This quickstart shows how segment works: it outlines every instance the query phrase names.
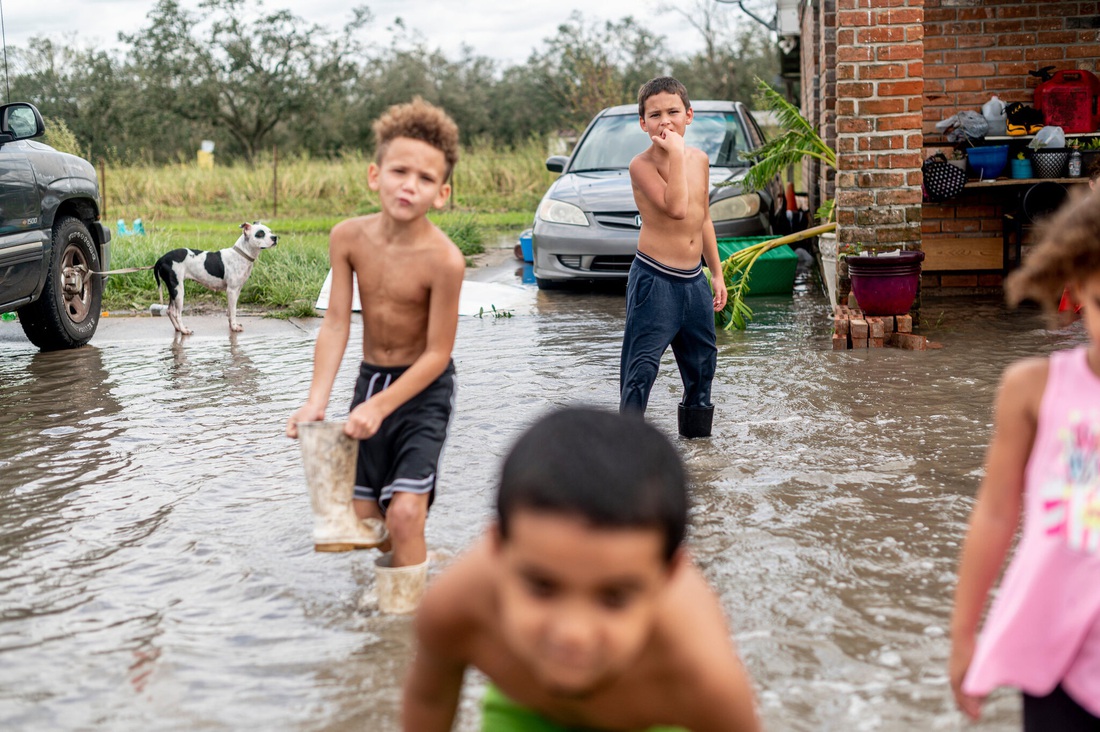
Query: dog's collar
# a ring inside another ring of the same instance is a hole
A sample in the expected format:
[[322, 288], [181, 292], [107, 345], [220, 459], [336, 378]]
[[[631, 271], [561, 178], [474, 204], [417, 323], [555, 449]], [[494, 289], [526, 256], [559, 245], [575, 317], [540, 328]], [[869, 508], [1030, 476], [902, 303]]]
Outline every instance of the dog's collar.
[[239, 254], [247, 259], [252, 262], [256, 262], [256, 257], [249, 254], [239, 247], [238, 245], [234, 244], [233, 249], [235, 251]]

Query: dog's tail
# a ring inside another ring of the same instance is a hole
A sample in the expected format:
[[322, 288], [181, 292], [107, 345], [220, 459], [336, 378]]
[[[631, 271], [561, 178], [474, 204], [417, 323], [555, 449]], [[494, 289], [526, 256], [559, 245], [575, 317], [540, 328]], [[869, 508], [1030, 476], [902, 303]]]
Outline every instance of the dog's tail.
[[155, 264], [152, 268], [154, 274], [154, 278], [157, 286], [158, 302], [163, 303], [163, 292], [162, 285], [163, 285], [159, 269]]

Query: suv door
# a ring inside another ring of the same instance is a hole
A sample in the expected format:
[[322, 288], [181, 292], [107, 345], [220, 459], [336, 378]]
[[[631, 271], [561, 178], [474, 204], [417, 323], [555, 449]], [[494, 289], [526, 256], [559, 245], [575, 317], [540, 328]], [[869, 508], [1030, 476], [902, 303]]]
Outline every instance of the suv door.
[[39, 218], [41, 210], [41, 193], [30, 161], [27, 141], [15, 141], [0, 146], [0, 306], [7, 306], [20, 301], [30, 301], [41, 287], [45, 270], [43, 258], [48, 246], [48, 232], [42, 231], [42, 223]]

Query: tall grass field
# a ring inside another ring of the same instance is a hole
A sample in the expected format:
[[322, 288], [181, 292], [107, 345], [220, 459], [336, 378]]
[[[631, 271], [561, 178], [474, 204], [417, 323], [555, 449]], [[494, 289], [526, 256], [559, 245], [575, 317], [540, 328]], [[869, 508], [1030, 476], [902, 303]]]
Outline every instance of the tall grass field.
[[[265, 157], [254, 162], [201, 168], [191, 160], [168, 166], [97, 164], [104, 206], [102, 219], [112, 229], [111, 270], [151, 266], [164, 252], [181, 247], [214, 251], [233, 245], [242, 222], [264, 221], [280, 239], [277, 247], [263, 251], [239, 299], [242, 309], [259, 309], [279, 317], [314, 316], [313, 304], [328, 272], [328, 236], [333, 225], [346, 218], [379, 211], [377, 196], [367, 186], [367, 169], [371, 159], [356, 153], [333, 160]], [[515, 238], [531, 224], [538, 201], [555, 176], [545, 169], [546, 148], [542, 142], [534, 141], [505, 151], [477, 144], [463, 150], [453, 175], [451, 200], [444, 209], [429, 215], [469, 257], [484, 251], [484, 243], [505, 236]], [[147, 310], [158, 298], [151, 270], [109, 276], [104, 296], [105, 311]], [[188, 307], [224, 304], [224, 293], [213, 293], [194, 283], [186, 284]], [[133, 235], [134, 219], [141, 219], [145, 235]]]

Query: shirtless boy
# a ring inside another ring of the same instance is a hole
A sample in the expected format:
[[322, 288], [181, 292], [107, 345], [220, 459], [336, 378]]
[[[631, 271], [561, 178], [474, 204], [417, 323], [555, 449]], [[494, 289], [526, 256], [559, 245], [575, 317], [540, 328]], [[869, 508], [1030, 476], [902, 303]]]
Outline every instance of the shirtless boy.
[[[638, 253], [629, 272], [626, 321], [621, 356], [620, 389], [620, 411], [644, 413], [664, 350], [671, 344], [684, 386], [684, 395], [678, 410], [679, 432], [686, 437], [709, 437], [714, 413], [710, 398], [717, 351], [712, 313], [724, 309], [727, 296], [713, 225], [709, 213], [709, 159], [702, 150], [685, 146], [683, 135], [694, 116], [684, 85], [670, 77], [658, 77], [641, 86], [638, 97], [640, 125], [652, 140], [651, 146], [632, 160], [629, 170], [635, 199], [641, 218]], [[700, 264], [703, 260], [711, 274], [714, 288], [713, 296]]]
[[360, 441], [353, 506], [359, 518], [384, 520], [392, 546], [392, 567], [415, 565], [426, 562], [424, 527], [428, 509], [434, 497], [437, 464], [448, 426], [455, 392], [455, 373], [451, 357], [457, 325], [459, 297], [466, 263], [459, 249], [425, 216], [432, 207], [442, 207], [450, 193], [449, 177], [458, 156], [458, 129], [452, 120], [441, 110], [419, 99], [391, 108], [373, 125], [377, 141], [376, 161], [368, 167], [368, 186], [379, 195], [381, 212], [344, 221], [333, 228], [330, 238], [331, 286], [329, 303], [315, 346], [313, 377], [307, 402], [287, 420], [287, 436], [297, 437], [297, 423], [323, 420], [334, 381], [349, 339], [353, 294], [353, 274], [357, 280], [363, 323], [362, 363], [344, 432]]
[[656, 428], [637, 418], [588, 408], [569, 408], [544, 417], [517, 440], [502, 468], [495, 521], [484, 537], [428, 587], [416, 623], [418, 648], [405, 685], [403, 727], [406, 732], [437, 732], [451, 729], [466, 667], [475, 666], [491, 680], [483, 701], [482, 731], [566, 732], [570, 730], [691, 730], [695, 732], [733, 732], [759, 729], [750, 681], [738, 658], [719, 602], [682, 546], [688, 510], [684, 471], [675, 447]]

